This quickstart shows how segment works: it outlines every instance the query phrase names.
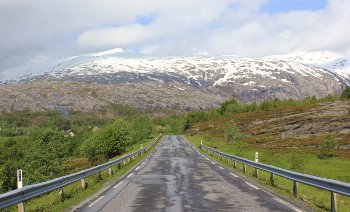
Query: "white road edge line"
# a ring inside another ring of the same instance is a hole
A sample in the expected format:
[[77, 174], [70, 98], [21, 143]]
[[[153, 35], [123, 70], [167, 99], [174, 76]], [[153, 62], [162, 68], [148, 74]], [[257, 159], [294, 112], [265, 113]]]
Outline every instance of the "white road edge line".
[[115, 188], [119, 187], [123, 182], [122, 180], [121, 182], [120, 182], [116, 185], [113, 187]]
[[92, 207], [99, 201], [104, 198], [104, 196], [100, 196], [99, 198], [94, 201], [90, 204], [89, 203], [88, 207]]
[[127, 178], [131, 177], [133, 174], [134, 173], [132, 173], [128, 175]]
[[233, 177], [238, 177], [236, 174], [230, 173]]
[[141, 167], [139, 165], [137, 168], [134, 169], [137, 170]]
[[286, 202], [278, 198], [273, 198], [273, 199], [286, 206], [297, 212], [303, 212], [301, 210]]
[[255, 189], [259, 190], [259, 188], [247, 182], [245, 182], [245, 183]]
[[215, 162], [211, 162], [213, 164], [217, 164]]
[[220, 166], [218, 167], [223, 170], [224, 168]]

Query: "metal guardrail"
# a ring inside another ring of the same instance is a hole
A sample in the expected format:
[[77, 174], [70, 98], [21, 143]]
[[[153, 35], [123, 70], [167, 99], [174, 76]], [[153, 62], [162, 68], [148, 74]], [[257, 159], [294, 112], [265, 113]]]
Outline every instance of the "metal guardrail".
[[272, 173], [285, 178], [302, 183], [316, 187], [348, 196], [350, 196], [350, 184], [343, 182], [314, 176], [300, 173], [264, 164], [236, 156], [223, 153], [202, 144], [201, 147], [202, 149], [211, 151], [227, 159], [230, 159], [267, 172]]
[[121, 163], [126, 160], [130, 159], [136, 155], [141, 154], [149, 149], [157, 142], [161, 135], [160, 135], [149, 144], [139, 150], [134, 152], [130, 154], [106, 163], [87, 169], [72, 174], [57, 178], [44, 182], [36, 184], [29, 185], [22, 188], [11, 191], [0, 195], [0, 209], [1, 209], [20, 203], [49, 192], [63, 187], [67, 185], [86, 178], [94, 174], [96, 174], [113, 166]]
[[255, 177], [258, 177], [258, 170], [262, 170], [270, 173], [270, 180], [273, 185], [274, 181], [274, 174], [294, 181], [293, 188], [294, 196], [298, 196], [298, 182], [315, 187], [327, 190], [331, 192], [331, 211], [333, 212], [337, 211], [337, 207], [336, 194], [341, 194], [346, 196], [350, 196], [350, 183], [347, 183], [335, 180], [313, 176], [312, 175], [304, 174], [264, 164], [236, 156], [220, 152], [201, 143], [200, 148], [212, 154], [227, 160], [234, 160], [234, 166], [236, 169], [236, 162], [243, 163], [243, 172], [246, 172], [246, 165], [250, 166], [255, 168]]

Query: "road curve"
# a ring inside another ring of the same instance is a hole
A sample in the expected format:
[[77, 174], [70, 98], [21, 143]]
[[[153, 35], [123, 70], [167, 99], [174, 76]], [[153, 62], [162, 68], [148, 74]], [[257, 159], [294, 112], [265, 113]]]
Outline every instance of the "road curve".
[[280, 199], [265, 192], [212, 161], [208, 158], [195, 150], [180, 136], [166, 136], [159, 144], [155, 151], [139, 166], [117, 184], [107, 190], [98, 197], [77, 210], [80, 211], [96, 211], [113, 212], [117, 211], [126, 212], [133, 211], [137, 212], [142, 211], [167, 211], [171, 212], [188, 211], [281, 211], [301, 211], [289, 203]]

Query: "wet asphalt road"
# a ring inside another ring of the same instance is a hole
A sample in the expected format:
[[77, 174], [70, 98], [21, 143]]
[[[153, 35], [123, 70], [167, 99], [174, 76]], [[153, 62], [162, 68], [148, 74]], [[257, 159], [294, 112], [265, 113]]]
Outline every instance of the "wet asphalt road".
[[139, 166], [117, 184], [107, 190], [98, 197], [82, 207], [78, 211], [98, 211], [111, 212], [120, 211], [124, 212], [133, 211], [137, 212], [142, 211], [167, 211], [171, 212], [186, 211], [197, 211], [201, 212], [206, 211], [299, 211], [292, 205], [284, 201], [265, 192], [226, 169], [198, 152], [191, 146], [180, 136], [166, 136], [159, 144], [156, 150]]

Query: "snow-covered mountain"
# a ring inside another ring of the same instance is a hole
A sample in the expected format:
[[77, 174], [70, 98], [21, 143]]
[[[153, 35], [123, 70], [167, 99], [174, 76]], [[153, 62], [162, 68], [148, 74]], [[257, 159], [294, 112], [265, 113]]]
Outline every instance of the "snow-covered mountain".
[[87, 81], [96, 80], [96, 82], [112, 83], [121, 82], [132, 82], [141, 80], [156, 81], [163, 81], [180, 79], [190, 84], [196, 84], [201, 87], [212, 85], [215, 86], [235, 81], [243, 78], [248, 79], [253, 78], [242, 85], [253, 84], [258, 84], [252, 79], [255, 77], [260, 77], [275, 80], [279, 80], [287, 84], [290, 80], [278, 77], [283, 73], [320, 78], [325, 74], [333, 76], [338, 81], [340, 77], [347, 83], [350, 72], [350, 65], [348, 60], [344, 56], [331, 52], [304, 52], [285, 55], [278, 55], [260, 58], [252, 58], [233, 56], [209, 57], [168, 57], [164, 58], [140, 57], [125, 57], [122, 49], [118, 48], [107, 51], [77, 56], [65, 59], [59, 59], [42, 64], [38, 64], [12, 68], [1, 72], [0, 79], [0, 84], [34, 81], [41, 79]]
[[[0, 84], [16, 86], [17, 82], [34, 83], [42, 81], [71, 81], [79, 83], [91, 83], [105, 85], [115, 84], [115, 90], [120, 85], [129, 85], [130, 87], [141, 84], [144, 91], [154, 91], [155, 87], [164, 86], [164, 89], [176, 89], [171, 93], [175, 94], [183, 88], [191, 88], [203, 93], [207, 97], [211, 93], [215, 102], [214, 106], [222, 99], [226, 99], [233, 95], [243, 101], [260, 101], [273, 98], [302, 98], [306, 96], [315, 96], [320, 97], [330, 94], [336, 94], [341, 92], [345, 86], [350, 84], [349, 75], [349, 61], [346, 57], [330, 52], [324, 52], [298, 53], [286, 55], [278, 55], [260, 58], [251, 58], [235, 56], [225, 56], [159, 57], [150, 57], [142, 55], [131, 55], [122, 51], [122, 49], [114, 49], [108, 51], [60, 59], [46, 63], [14, 68], [2, 71], [0, 75]], [[201, 105], [196, 108], [202, 108], [207, 106]], [[213, 96], [220, 96], [219, 100]], [[148, 90], [146, 85], [150, 85]], [[144, 100], [148, 101], [149, 97]]]
[[326, 69], [345, 77], [346, 78], [350, 78], [350, 62], [349, 58], [345, 56], [335, 52], [325, 51], [317, 51], [315, 52], [299, 52], [290, 54], [282, 55], [277, 55], [265, 57], [263, 58], [268, 59], [275, 59], [280, 60], [291, 61], [300, 63], [312, 66], [319, 67]]

